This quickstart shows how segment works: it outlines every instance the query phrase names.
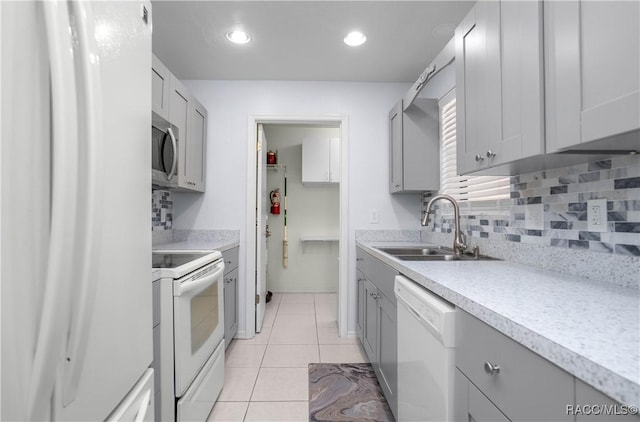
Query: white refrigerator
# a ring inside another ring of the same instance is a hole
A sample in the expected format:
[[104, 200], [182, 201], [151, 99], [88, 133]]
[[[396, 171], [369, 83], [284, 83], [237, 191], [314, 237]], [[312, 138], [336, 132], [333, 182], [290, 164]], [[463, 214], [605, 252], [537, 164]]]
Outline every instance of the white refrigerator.
[[150, 207], [151, 203], [151, 4], [147, 1], [53, 1], [0, 1], [0, 91], [1, 105], [0, 184], [1, 364], [0, 421], [46, 420], [153, 420], [152, 319]]

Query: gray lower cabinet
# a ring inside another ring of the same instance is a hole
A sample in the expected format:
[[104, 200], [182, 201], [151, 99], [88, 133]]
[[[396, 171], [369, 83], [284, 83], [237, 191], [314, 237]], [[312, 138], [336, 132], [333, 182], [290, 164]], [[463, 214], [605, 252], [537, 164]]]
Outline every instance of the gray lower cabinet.
[[[455, 388], [465, 388], [464, 384], [469, 382], [467, 403], [456, 403], [461, 409], [461, 414], [482, 408], [479, 402], [485, 399], [472, 392], [472, 385], [502, 413], [510, 420], [535, 421], [573, 421], [574, 417], [568, 413], [567, 406], [574, 403], [574, 379], [571, 375], [467, 313], [460, 311], [456, 316], [456, 364], [458, 371], [464, 376], [457, 379], [462, 385]], [[459, 420], [469, 420], [464, 417]]]
[[397, 418], [397, 307], [393, 287], [395, 277], [399, 272], [358, 247], [357, 252], [358, 311], [358, 336], [370, 362], [373, 367], [386, 399], [395, 417]]
[[366, 279], [363, 273], [359, 270], [357, 270], [357, 300], [358, 306], [357, 313], [356, 328], [357, 336], [361, 343], [363, 342], [363, 333], [365, 309], [364, 305], [364, 301], [365, 287]]
[[238, 315], [237, 311], [238, 301], [238, 258], [239, 248], [238, 247], [222, 252], [225, 267], [223, 277], [224, 287], [224, 330], [225, 346], [228, 347], [238, 331]]
[[454, 385], [454, 421], [569, 421], [582, 422], [629, 421], [640, 422], [640, 416], [630, 414], [629, 409], [561, 369], [550, 362], [467, 313], [459, 310], [456, 316], [456, 367]]

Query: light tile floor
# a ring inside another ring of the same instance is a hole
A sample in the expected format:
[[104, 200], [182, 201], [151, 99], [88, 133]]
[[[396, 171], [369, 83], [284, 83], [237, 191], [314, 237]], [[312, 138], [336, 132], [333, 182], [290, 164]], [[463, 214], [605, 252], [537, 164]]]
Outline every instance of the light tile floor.
[[274, 293], [272, 300], [267, 305], [262, 332], [250, 340], [234, 339], [226, 352], [224, 388], [208, 420], [212, 422], [273, 421], [308, 421], [308, 363], [359, 363], [368, 361], [356, 338], [339, 338], [336, 320], [336, 294], [312, 294]]

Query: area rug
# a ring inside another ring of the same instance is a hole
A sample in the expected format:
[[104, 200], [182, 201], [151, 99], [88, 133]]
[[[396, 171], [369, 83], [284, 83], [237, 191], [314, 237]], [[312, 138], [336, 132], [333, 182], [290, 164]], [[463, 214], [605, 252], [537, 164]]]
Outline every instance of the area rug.
[[394, 418], [376, 377], [374, 370], [370, 363], [348, 364], [313, 363], [308, 365], [309, 373], [309, 422], [348, 421], [360, 421], [395, 422]]

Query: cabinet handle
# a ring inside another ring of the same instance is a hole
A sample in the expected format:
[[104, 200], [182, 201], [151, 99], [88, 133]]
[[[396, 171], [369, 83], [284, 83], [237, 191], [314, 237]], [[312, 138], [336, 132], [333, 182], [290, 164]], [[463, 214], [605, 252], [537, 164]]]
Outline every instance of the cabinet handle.
[[484, 160], [484, 157], [480, 156], [482, 155], [477, 154], [475, 157], [475, 161], [478, 162]]
[[401, 185], [397, 184], [396, 183], [395, 188], [399, 188], [400, 186]]
[[485, 362], [484, 367], [485, 372], [490, 375], [498, 374], [500, 370], [500, 366], [496, 364], [492, 364], [491, 362]]
[[377, 300], [381, 297], [377, 294], [372, 292], [371, 294], [370, 292], [370, 296], [374, 299]]
[[488, 150], [486, 154], [487, 158], [494, 158], [496, 156], [496, 152], [490, 151], [492, 150]]
[[358, 278], [357, 281], [359, 282], [367, 280], [364, 278]]
[[363, 261], [363, 258], [356, 258], [356, 261], [359, 262]]

